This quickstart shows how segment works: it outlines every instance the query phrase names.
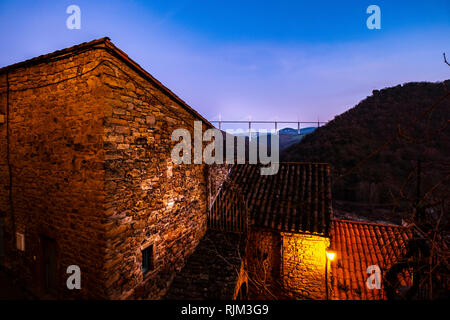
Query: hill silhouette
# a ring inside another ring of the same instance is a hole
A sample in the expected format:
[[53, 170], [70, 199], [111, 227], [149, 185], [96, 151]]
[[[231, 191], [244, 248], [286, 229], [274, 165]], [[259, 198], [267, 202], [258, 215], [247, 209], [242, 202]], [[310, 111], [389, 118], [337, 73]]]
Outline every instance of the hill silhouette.
[[338, 200], [372, 204], [383, 204], [406, 208], [417, 196], [417, 167], [420, 159], [421, 173], [420, 194], [423, 195], [437, 184], [432, 193], [433, 197], [449, 199], [450, 149], [450, 96], [446, 97], [427, 113], [428, 108], [450, 92], [450, 80], [435, 83], [416, 82], [378, 90], [354, 107], [305, 137], [298, 143], [289, 147], [282, 152], [281, 158], [285, 161], [317, 161], [330, 163], [332, 167], [333, 189], [333, 198]]

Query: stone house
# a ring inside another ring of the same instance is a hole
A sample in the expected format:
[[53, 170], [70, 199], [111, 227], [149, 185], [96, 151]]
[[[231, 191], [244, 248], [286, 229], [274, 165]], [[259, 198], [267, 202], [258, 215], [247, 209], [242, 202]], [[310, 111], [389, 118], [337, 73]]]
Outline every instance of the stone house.
[[[175, 143], [171, 139], [171, 133], [178, 128], [188, 129], [192, 133], [194, 120], [202, 121], [204, 128], [212, 127], [210, 123], [131, 59], [106, 37], [12, 65], [0, 69], [0, 264], [19, 278], [34, 295], [41, 297], [72, 298], [105, 298], [112, 299], [145, 298], [157, 299], [164, 295], [176, 272], [180, 270], [205, 233], [207, 225], [208, 194], [215, 194], [216, 183], [207, 177], [220, 177], [220, 172], [208, 173], [215, 168], [202, 165], [176, 165], [171, 162], [170, 151]], [[81, 271], [81, 290], [67, 290], [66, 281], [69, 276], [66, 272], [70, 265], [77, 265]]]
[[[260, 176], [260, 165], [178, 165], [171, 162], [172, 132], [181, 127], [193, 132], [195, 119], [203, 122], [203, 130], [213, 127], [209, 122], [115, 46], [106, 37], [2, 68], [0, 74], [0, 266], [12, 273], [34, 296], [69, 299], [83, 298], [106, 299], [229, 299], [246, 298], [250, 287], [257, 297], [311, 299], [384, 299], [383, 291], [367, 291], [365, 285], [366, 265], [376, 263], [385, 269], [401, 256], [409, 235], [405, 228], [337, 220], [332, 217], [329, 165], [310, 163], [281, 163], [277, 175]], [[79, 266], [81, 273], [81, 290], [67, 289], [68, 266]], [[327, 258], [327, 250], [336, 254], [334, 262]]]
[[[260, 176], [259, 165], [235, 165], [220, 189], [211, 211], [214, 220], [226, 222], [221, 224], [212, 223], [211, 227], [224, 230], [233, 229], [233, 220], [241, 213], [232, 206], [245, 199], [248, 224], [245, 264], [248, 275], [246, 281], [253, 294], [252, 298], [267, 299], [298, 299], [373, 300], [386, 299], [384, 283], [378, 289], [368, 289], [366, 283], [369, 276], [367, 268], [376, 264], [384, 273], [405, 254], [408, 240], [412, 237], [410, 230], [400, 226], [333, 219], [329, 171], [329, 165], [320, 163], [280, 163], [278, 174], [270, 176]], [[406, 287], [411, 284], [411, 274], [403, 273], [399, 280], [400, 285]], [[243, 195], [240, 199], [237, 194]]]
[[280, 163], [278, 173], [274, 175], [260, 176], [260, 165], [235, 165], [228, 176], [227, 181], [220, 190], [212, 209], [212, 215], [220, 215], [224, 212], [230, 212], [229, 203], [233, 201], [233, 195], [237, 193], [242, 194], [247, 206], [248, 223], [247, 268], [251, 282], [249, 286], [257, 286], [251, 291], [257, 291], [262, 288], [273, 295], [287, 298], [326, 299], [325, 287], [326, 277], [326, 251], [330, 245], [330, 237], [332, 213], [329, 168], [328, 164], [314, 163]]

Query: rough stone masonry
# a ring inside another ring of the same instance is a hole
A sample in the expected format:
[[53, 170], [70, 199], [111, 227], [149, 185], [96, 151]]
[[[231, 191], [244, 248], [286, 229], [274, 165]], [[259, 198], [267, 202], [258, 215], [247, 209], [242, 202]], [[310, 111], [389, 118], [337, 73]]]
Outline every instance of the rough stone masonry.
[[[0, 112], [4, 119], [0, 124], [0, 220], [4, 234], [4, 257], [0, 257], [0, 265], [11, 270], [35, 295], [62, 298], [159, 298], [163, 296], [176, 272], [182, 268], [186, 259], [193, 251], [206, 230], [206, 215], [208, 203], [220, 184], [210, 178], [215, 176], [215, 167], [221, 172], [217, 177], [224, 177], [227, 171], [217, 166], [208, 168], [203, 165], [175, 165], [170, 161], [171, 132], [177, 128], [185, 128], [193, 132], [193, 120], [202, 120], [205, 128], [211, 124], [112, 44], [107, 37], [0, 69]], [[69, 265], [78, 265], [82, 271], [81, 290], [68, 290], [66, 286], [66, 270]], [[151, 247], [151, 269], [144, 274], [142, 267], [143, 251]], [[24, 237], [24, 250], [19, 250], [17, 243], [18, 234]]]

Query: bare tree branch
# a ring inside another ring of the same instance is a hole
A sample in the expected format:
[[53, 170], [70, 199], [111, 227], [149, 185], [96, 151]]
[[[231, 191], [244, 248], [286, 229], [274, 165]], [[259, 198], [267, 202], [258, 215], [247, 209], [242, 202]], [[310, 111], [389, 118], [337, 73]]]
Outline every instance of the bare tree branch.
[[444, 59], [444, 63], [446, 63], [449, 67], [450, 65], [450, 63], [447, 61], [446, 56], [444, 51], [443, 55]]

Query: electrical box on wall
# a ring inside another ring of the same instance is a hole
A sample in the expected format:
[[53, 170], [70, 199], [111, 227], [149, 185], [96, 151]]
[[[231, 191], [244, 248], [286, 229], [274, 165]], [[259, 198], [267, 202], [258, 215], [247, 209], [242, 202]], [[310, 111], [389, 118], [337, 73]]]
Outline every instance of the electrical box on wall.
[[25, 251], [25, 237], [23, 233], [16, 232], [16, 248], [21, 251]]

